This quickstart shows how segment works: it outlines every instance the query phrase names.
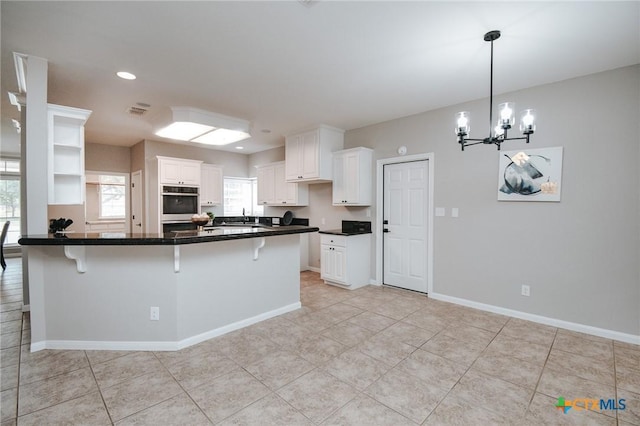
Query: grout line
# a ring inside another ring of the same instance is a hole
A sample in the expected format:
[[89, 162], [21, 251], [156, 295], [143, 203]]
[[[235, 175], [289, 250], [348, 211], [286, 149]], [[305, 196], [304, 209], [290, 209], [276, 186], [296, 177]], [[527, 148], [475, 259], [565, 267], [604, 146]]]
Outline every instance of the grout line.
[[88, 364], [97, 389], [103, 404], [103, 406], [112, 425], [114, 424], [114, 422], [103, 395], [102, 390], [96, 378], [92, 363], [91, 363], [86, 351], [83, 351]]

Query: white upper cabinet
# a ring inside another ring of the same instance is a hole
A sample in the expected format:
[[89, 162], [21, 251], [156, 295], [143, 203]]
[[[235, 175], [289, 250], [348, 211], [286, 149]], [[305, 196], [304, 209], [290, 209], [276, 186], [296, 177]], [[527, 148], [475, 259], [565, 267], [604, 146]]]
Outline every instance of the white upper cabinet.
[[221, 166], [209, 164], [201, 164], [201, 177], [200, 200], [200, 204], [203, 206], [223, 205], [223, 170]]
[[160, 181], [161, 184], [172, 185], [181, 185], [200, 186], [201, 178], [201, 167], [202, 161], [164, 157], [158, 156]]
[[343, 149], [344, 141], [344, 131], [326, 126], [321, 126], [315, 129], [286, 137], [285, 146], [286, 169], [285, 176], [288, 182], [304, 182], [311, 183], [332, 181], [331, 152]]
[[85, 186], [84, 181], [84, 125], [92, 111], [75, 108], [49, 104], [48, 109], [48, 204], [56, 204], [75, 205], [84, 203]]
[[293, 183], [285, 181], [285, 162], [278, 162], [257, 167], [258, 195], [257, 193], [258, 204], [262, 205], [281, 206], [304, 206], [308, 205], [308, 185]]
[[372, 195], [372, 170], [373, 152], [370, 148], [359, 147], [351, 149], [339, 151], [333, 153], [333, 192], [332, 201], [333, 205], [360, 206], [366, 206], [371, 205]]

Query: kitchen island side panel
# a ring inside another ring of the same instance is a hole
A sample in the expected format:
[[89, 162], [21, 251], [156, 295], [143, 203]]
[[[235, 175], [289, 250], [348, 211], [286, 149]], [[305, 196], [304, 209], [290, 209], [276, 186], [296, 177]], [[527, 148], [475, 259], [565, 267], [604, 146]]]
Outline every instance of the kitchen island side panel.
[[180, 267], [180, 284], [178, 288], [178, 336], [181, 340], [249, 320], [253, 320], [262, 315], [273, 316], [273, 312], [282, 309], [291, 310], [292, 304], [299, 308], [300, 298], [300, 278], [299, 269], [300, 247], [300, 236], [296, 234], [270, 237], [264, 239], [264, 247], [258, 250], [258, 259], [253, 260], [255, 244], [259, 244], [260, 239], [243, 239], [181, 246]]
[[[173, 271], [173, 246], [85, 246], [87, 269], [85, 273], [77, 272], [75, 261], [66, 258], [62, 246], [35, 246], [30, 249], [44, 252], [44, 303], [47, 341], [175, 341], [177, 337], [176, 291], [177, 275]], [[150, 321], [150, 310], [151, 306], [160, 308], [160, 321]], [[31, 316], [38, 316], [40, 312], [33, 310]]]

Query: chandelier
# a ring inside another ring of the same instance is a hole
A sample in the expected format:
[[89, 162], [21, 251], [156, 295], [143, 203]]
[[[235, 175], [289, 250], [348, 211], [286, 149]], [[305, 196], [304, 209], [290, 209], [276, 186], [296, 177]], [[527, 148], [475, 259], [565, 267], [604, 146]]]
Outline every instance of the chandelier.
[[456, 124], [455, 131], [458, 138], [458, 142], [461, 146], [463, 152], [465, 147], [478, 144], [495, 144], [500, 151], [501, 144], [508, 140], [525, 140], [528, 144], [530, 135], [534, 133], [536, 127], [535, 122], [535, 110], [531, 109], [526, 109], [520, 113], [520, 130], [524, 136], [520, 137], [508, 137], [507, 132], [515, 123], [514, 111], [515, 107], [514, 103], [510, 102], [503, 103], [499, 105], [499, 117], [496, 125], [492, 130], [493, 122], [493, 42], [499, 38], [501, 34], [498, 30], [488, 31], [484, 36], [484, 40], [491, 43], [490, 89], [489, 106], [489, 137], [482, 139], [467, 138], [470, 131], [470, 127], [469, 112], [464, 111], [456, 114]]

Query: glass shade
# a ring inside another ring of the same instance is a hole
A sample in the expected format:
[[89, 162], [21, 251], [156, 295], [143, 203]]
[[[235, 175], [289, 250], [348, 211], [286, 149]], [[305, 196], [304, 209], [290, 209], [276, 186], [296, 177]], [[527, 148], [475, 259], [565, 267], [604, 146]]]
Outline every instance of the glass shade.
[[499, 125], [506, 129], [510, 128], [514, 123], [514, 113], [515, 107], [514, 103], [508, 102], [499, 105]]
[[535, 122], [536, 118], [536, 114], [534, 109], [527, 109], [522, 111], [520, 117], [520, 131], [524, 134], [529, 134], [533, 133], [536, 129], [536, 124]]
[[503, 135], [505, 131], [505, 130], [500, 123], [500, 119], [499, 122], [494, 129], [494, 137], [499, 137]]
[[457, 136], [461, 136], [468, 135], [470, 130], [469, 117], [469, 112], [460, 112], [456, 114], [456, 126], [455, 131]]

